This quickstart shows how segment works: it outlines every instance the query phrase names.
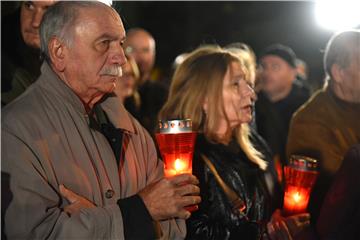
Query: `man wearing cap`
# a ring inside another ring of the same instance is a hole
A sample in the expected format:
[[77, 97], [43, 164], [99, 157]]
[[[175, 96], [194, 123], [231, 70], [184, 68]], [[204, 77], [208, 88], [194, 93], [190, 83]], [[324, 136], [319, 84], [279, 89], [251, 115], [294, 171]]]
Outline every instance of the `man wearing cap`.
[[274, 153], [275, 161], [279, 164], [279, 159], [282, 164], [286, 163], [285, 154], [285, 149], [289, 124], [292, 114], [308, 99], [309, 93], [307, 89], [295, 82], [296, 76], [296, 56], [292, 49], [283, 45], [278, 44], [267, 47], [260, 58], [260, 73], [259, 77], [260, 81], [261, 89], [258, 95], [258, 100], [255, 105], [256, 109], [256, 122], [259, 134], [263, 136], [268, 143]]
[[324, 87], [313, 95], [313, 97], [296, 112], [293, 117], [290, 124], [288, 141], [286, 149], [287, 155], [296, 154], [306, 155], [318, 159], [320, 168], [318, 179], [315, 185], [310, 199], [309, 208], [313, 222], [317, 219], [324, 197], [335, 175], [341, 166], [345, 154], [352, 145], [360, 142], [360, 69], [360, 30], [353, 30], [351, 31], [345, 31], [334, 35], [329, 41], [325, 50], [324, 59], [324, 66], [326, 75], [326, 79]]

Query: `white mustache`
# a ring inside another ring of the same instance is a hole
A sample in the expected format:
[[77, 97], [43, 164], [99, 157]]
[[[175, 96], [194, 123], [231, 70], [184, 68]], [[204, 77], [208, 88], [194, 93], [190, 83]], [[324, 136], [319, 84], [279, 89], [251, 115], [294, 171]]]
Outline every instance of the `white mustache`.
[[100, 73], [101, 76], [105, 75], [117, 77], [121, 77], [122, 75], [122, 70], [121, 66], [109, 66], [111, 67], [107, 67], [103, 69], [102, 70]]

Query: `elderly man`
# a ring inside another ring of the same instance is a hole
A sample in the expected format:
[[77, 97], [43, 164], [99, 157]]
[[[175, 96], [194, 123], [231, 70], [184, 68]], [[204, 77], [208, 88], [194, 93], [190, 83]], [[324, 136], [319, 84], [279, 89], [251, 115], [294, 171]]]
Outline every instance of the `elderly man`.
[[133, 111], [130, 107], [133, 103], [133, 99], [128, 99], [125, 101], [125, 105], [130, 111], [152, 135], [157, 125], [157, 115], [165, 102], [168, 94], [165, 86], [159, 82], [151, 80], [151, 74], [154, 66], [156, 49], [155, 46], [155, 41], [152, 35], [147, 31], [141, 28], [133, 28], [128, 31], [126, 40], [124, 43], [124, 48], [128, 54], [132, 56], [138, 65], [140, 71], [139, 92], [141, 103], [140, 107], [137, 111]]
[[184, 220], [191, 214], [183, 207], [200, 202], [196, 178], [188, 173], [170, 178], [163, 178], [163, 163], [158, 160], [153, 141], [143, 128], [125, 111], [118, 98], [110, 95], [121, 72], [121, 66], [126, 62], [122, 46], [125, 36], [125, 32], [120, 17], [113, 8], [98, 2], [65, 2], [57, 3], [47, 10], [41, 26], [41, 47], [46, 59], [41, 68], [42, 73], [39, 79], [21, 96], [3, 110], [2, 129], [2, 175], [9, 177], [9, 191], [1, 194], [11, 194], [9, 205], [5, 214], [5, 231], [8, 238], [47, 239], [152, 239], [156, 238], [177, 239], [185, 237]]
[[25, 1], [20, 4], [20, 8], [13, 14], [5, 18], [2, 25], [3, 31], [2, 44], [2, 51], [1, 55], [2, 59], [2, 93], [1, 100], [3, 105], [7, 104], [13, 100], [26, 90], [26, 88], [32, 84], [36, 80], [40, 74], [40, 67], [41, 63], [40, 56], [40, 42], [39, 29], [42, 18], [48, 7], [54, 4], [56, 1]]
[[316, 219], [324, 197], [335, 174], [341, 165], [345, 154], [350, 147], [355, 144], [360, 142], [360, 125], [359, 123], [360, 115], [360, 31], [359, 30], [341, 32], [333, 36], [328, 43], [325, 51], [324, 60], [324, 64], [327, 80], [323, 89], [314, 94], [314, 96], [295, 113], [291, 121], [287, 147], [287, 155], [296, 154], [306, 155], [318, 159], [320, 167], [320, 174], [317, 183], [314, 188], [309, 207], [314, 219]]

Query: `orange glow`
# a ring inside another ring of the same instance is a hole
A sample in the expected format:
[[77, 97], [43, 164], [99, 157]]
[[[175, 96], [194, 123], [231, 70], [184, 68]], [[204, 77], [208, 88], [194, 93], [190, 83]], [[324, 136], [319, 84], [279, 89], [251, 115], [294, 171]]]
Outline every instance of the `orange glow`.
[[305, 212], [308, 204], [311, 189], [307, 188], [298, 187], [292, 186], [287, 186], [286, 191], [285, 189], [284, 204], [284, 211], [286, 215], [292, 215], [292, 214]]
[[186, 163], [181, 159], [176, 159], [174, 163], [174, 168], [176, 172], [183, 172], [181, 171], [185, 170], [186, 166]]
[[293, 198], [296, 203], [300, 202], [302, 198], [302, 196], [298, 193], [300, 192], [297, 192], [293, 194]]

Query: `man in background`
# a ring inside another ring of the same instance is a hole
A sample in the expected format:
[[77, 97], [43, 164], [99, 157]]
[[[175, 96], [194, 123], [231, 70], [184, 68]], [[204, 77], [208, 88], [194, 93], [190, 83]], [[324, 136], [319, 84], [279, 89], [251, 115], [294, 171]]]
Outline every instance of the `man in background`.
[[259, 64], [260, 65], [259, 78], [261, 89], [258, 95], [258, 99], [255, 105], [256, 117], [256, 123], [259, 134], [267, 141], [275, 156], [275, 160], [276, 164], [282, 163], [282, 165], [286, 163], [285, 150], [289, 125], [292, 114], [309, 98], [309, 92], [302, 86], [297, 84], [296, 79], [297, 74], [296, 67], [296, 56], [292, 49], [283, 45], [278, 44], [267, 47], [260, 57]]
[[[130, 113], [132, 113], [149, 132], [153, 135], [158, 121], [157, 115], [167, 98], [168, 93], [166, 87], [162, 84], [152, 79], [151, 76], [155, 61], [156, 50], [155, 41], [152, 35], [144, 29], [140, 28], [134, 28], [127, 31], [127, 37], [124, 44], [124, 48], [127, 54], [131, 55], [135, 59], [140, 71], [140, 79], [138, 92], [139, 92], [141, 103], [139, 110], [133, 111], [129, 108]], [[125, 106], [130, 106], [133, 99], [130, 98], [125, 101]]]
[[313, 95], [311, 99], [298, 110], [294, 115], [291, 121], [287, 146], [287, 156], [294, 154], [304, 155], [315, 158], [319, 161], [320, 173], [310, 199], [309, 210], [315, 223], [324, 198], [334, 176], [340, 167], [345, 154], [352, 145], [360, 142], [360, 126], [359, 122], [360, 116], [360, 30], [354, 30], [352, 31], [345, 31], [334, 35], [329, 41], [326, 48], [324, 56], [324, 67], [326, 75], [326, 81], [324, 87]]
[[2, 71], [1, 75], [2, 91], [1, 99], [2, 105], [6, 105], [17, 97], [27, 89], [37, 78], [40, 74], [40, 67], [41, 63], [40, 56], [40, 44], [39, 29], [42, 18], [48, 7], [54, 4], [56, 1], [25, 1], [20, 3], [20, 7], [12, 14], [3, 18], [2, 33], [2, 51], [1, 56], [2, 60], [1, 67]]

